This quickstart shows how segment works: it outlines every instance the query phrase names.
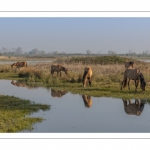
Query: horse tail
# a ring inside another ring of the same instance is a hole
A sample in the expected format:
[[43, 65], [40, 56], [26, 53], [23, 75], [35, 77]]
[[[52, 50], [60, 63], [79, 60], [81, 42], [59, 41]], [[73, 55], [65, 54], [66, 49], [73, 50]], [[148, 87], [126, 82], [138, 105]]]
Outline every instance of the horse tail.
[[124, 78], [123, 88], [125, 88], [127, 85], [127, 78], [128, 77]]

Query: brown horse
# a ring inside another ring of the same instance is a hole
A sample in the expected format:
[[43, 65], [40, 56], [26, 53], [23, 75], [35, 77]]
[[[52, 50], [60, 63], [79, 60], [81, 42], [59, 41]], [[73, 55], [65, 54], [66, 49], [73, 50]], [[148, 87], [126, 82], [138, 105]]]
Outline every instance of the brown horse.
[[125, 64], [124, 64], [126, 69], [128, 69], [130, 67], [134, 68], [133, 67], [134, 62], [130, 61], [129, 62], [125, 62]]
[[131, 115], [135, 115], [140, 116], [144, 108], [145, 102], [145, 101], [137, 99], [136, 98], [134, 102], [130, 100], [126, 100], [122, 99], [123, 100], [124, 108], [124, 112], [125, 110], [126, 114]]
[[84, 70], [83, 79], [82, 77], [83, 87], [87, 86], [86, 85], [87, 79], [88, 81], [90, 86], [91, 86], [91, 82], [92, 72], [93, 74], [91, 67], [85, 67]]
[[130, 91], [130, 87], [129, 83], [130, 85], [130, 80], [134, 80], [135, 82], [135, 89], [136, 91], [140, 80], [140, 89], [141, 87], [142, 91], [145, 91], [146, 82], [145, 82], [143, 74], [140, 72], [140, 69], [126, 69], [124, 73], [124, 78], [121, 84], [121, 86], [120, 90], [122, 90], [122, 87], [125, 88], [127, 84], [127, 79], [128, 81], [128, 88]]
[[51, 96], [54, 97], [61, 97], [67, 93], [66, 91], [61, 90], [57, 90], [51, 89]]
[[18, 67], [18, 69], [22, 67], [27, 67], [27, 62], [18, 62], [14, 63], [11, 65], [12, 69], [15, 65], [17, 69]]
[[64, 67], [60, 65], [54, 65], [54, 63], [51, 67], [51, 73], [53, 77], [54, 72], [57, 72], [57, 77], [59, 72], [60, 72], [60, 78], [61, 76], [61, 71], [64, 71], [67, 76], [68, 74], [68, 70]]
[[84, 103], [85, 107], [89, 107], [88, 108], [92, 106], [92, 101], [91, 96], [83, 95], [82, 96]]

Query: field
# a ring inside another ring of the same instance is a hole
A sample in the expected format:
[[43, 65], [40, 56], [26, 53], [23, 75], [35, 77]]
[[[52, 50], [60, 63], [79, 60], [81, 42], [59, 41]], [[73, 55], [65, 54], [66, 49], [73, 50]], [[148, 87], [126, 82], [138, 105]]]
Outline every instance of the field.
[[[46, 59], [40, 58], [23, 58], [21, 60], [37, 60], [42, 62], [35, 65], [30, 65], [26, 68], [17, 69], [13, 68], [13, 70], [10, 66], [5, 64], [0, 66], [0, 73], [1, 71], [0, 77], [1, 79], [6, 78], [4, 79], [21, 80], [27, 82], [28, 85], [37, 86], [43, 86], [52, 88], [57, 89], [63, 89], [71, 92], [75, 94], [88, 94], [86, 95], [101, 97], [105, 96], [109, 97], [130, 98], [135, 98], [150, 99], [150, 71], [149, 63], [139, 61], [134, 58], [129, 58], [114, 56], [104, 56], [102, 57], [71, 57], [45, 58]], [[139, 86], [137, 91], [135, 91], [134, 81], [131, 84], [131, 90], [126, 89], [120, 90], [120, 85], [123, 79], [123, 72], [125, 71], [124, 62], [130, 60], [134, 60], [134, 68], [139, 68], [143, 74], [146, 82], [146, 91], [142, 92]], [[86, 86], [84, 89], [82, 83], [82, 78], [85, 66], [91, 66], [93, 71], [92, 82], [92, 87]], [[62, 77], [58, 76], [54, 72], [54, 78], [50, 74], [50, 66], [53, 64], [60, 64], [68, 69], [69, 74], [68, 76], [62, 71]], [[7, 58], [10, 60], [19, 61], [21, 58], [11, 58]], [[43, 62], [43, 60], [52, 60], [52, 62], [48, 63]]]

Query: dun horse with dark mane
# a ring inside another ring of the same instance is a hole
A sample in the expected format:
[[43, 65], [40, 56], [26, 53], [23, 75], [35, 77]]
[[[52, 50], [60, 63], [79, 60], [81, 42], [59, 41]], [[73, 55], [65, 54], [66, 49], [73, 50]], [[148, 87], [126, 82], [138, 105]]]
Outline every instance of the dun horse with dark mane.
[[[124, 78], [121, 84], [121, 86], [120, 90], [122, 90], [122, 87], [125, 88], [127, 84], [128, 83], [128, 88], [130, 91], [130, 87], [129, 83], [130, 85], [130, 80], [134, 80], [135, 82], [135, 89], [136, 91], [140, 80], [140, 89], [141, 87], [142, 91], [145, 91], [146, 82], [145, 82], [143, 74], [140, 72], [140, 69], [126, 69], [124, 73]], [[128, 79], [128, 82], [127, 81]]]
[[11, 65], [12, 69], [15, 65], [16, 67], [17, 68], [19, 69], [21, 67], [27, 67], [27, 62], [18, 62], [14, 63]]
[[57, 77], [59, 72], [60, 72], [60, 78], [61, 76], [61, 71], [62, 71], [66, 72], [64, 73], [68, 75], [68, 70], [64, 67], [60, 65], [52, 65], [51, 68], [51, 73], [53, 77], [54, 72], [57, 72]]
[[84, 70], [83, 79], [82, 77], [83, 87], [87, 86], [86, 85], [87, 80], [88, 80], [90, 87], [91, 85], [91, 84], [92, 71], [91, 67], [85, 67]]

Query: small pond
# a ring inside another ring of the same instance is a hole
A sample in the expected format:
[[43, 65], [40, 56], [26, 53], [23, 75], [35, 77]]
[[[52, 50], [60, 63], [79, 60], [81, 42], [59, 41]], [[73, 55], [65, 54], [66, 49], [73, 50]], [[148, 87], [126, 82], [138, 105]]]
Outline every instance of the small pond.
[[51, 106], [50, 110], [46, 111], [40, 111], [32, 114], [32, 116], [41, 117], [45, 119], [42, 123], [36, 123], [33, 127], [35, 128], [31, 131], [22, 131], [22, 133], [150, 133], [150, 107], [149, 103], [145, 100], [141, 100], [137, 99], [135, 104], [135, 99], [132, 99], [129, 105], [129, 101], [124, 100], [115, 98], [101, 97], [93, 97], [85, 95], [73, 94], [69, 92], [60, 90], [56, 90], [43, 88], [31, 88], [27, 86], [19, 84], [14, 80], [13, 85], [11, 80], [0, 80], [0, 94], [12, 96], [12, 95], [21, 98], [31, 100], [32, 102], [50, 105]]

